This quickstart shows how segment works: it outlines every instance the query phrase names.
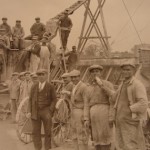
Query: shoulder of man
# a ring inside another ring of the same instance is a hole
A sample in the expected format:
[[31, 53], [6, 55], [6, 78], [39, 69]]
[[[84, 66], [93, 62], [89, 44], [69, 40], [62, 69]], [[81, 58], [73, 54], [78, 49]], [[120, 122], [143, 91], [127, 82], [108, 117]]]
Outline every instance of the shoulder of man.
[[133, 85], [134, 83], [134, 86], [141, 86], [141, 88], [145, 86], [144, 85], [140, 80], [135, 77], [133, 77], [132, 82]]

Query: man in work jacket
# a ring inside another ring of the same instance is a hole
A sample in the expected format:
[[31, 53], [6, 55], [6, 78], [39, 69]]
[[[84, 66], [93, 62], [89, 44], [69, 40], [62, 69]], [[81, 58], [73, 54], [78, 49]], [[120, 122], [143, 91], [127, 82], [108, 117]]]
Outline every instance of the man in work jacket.
[[114, 108], [116, 109], [115, 117], [116, 129], [116, 146], [118, 150], [136, 150], [134, 149], [142, 150], [146, 150], [145, 146], [144, 137], [142, 129], [142, 121], [146, 119], [146, 112], [148, 105], [146, 90], [143, 84], [137, 79], [134, 76], [136, 69], [135, 65], [131, 64], [122, 64], [121, 67], [124, 79], [124, 80], [119, 89], [115, 92], [111, 90], [107, 87], [103, 85], [103, 83], [99, 80], [98, 82], [105, 91], [112, 96], [112, 100], [115, 104]]

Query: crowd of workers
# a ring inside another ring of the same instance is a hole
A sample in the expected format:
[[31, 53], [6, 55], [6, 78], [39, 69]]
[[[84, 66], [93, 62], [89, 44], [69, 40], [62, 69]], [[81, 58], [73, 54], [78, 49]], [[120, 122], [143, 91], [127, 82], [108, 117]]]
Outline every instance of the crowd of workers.
[[[88, 68], [89, 73], [91, 77], [89, 83], [84, 83], [81, 79], [81, 75], [80, 71], [74, 69], [68, 73], [64, 73], [61, 77], [63, 81], [52, 81], [54, 82], [58, 82], [63, 85], [61, 92], [64, 96], [62, 97], [71, 103], [71, 136], [74, 147], [74, 150], [87, 150], [89, 138], [90, 136], [94, 144], [96, 150], [111, 150], [112, 139], [114, 139], [113, 127], [115, 127], [115, 145], [117, 150], [146, 150], [145, 145], [142, 123], [147, 119], [146, 117], [148, 102], [146, 90], [143, 84], [137, 79], [134, 76], [136, 69], [135, 65], [131, 64], [123, 64], [121, 67], [124, 79], [118, 89], [115, 91], [113, 84], [101, 78], [101, 74], [103, 70], [103, 67], [99, 65], [93, 65]], [[41, 123], [43, 122], [45, 134], [45, 143], [44, 141], [45, 150], [51, 149], [51, 138], [52, 118], [58, 102], [56, 91], [53, 85], [47, 81], [48, 73], [46, 69], [41, 69], [32, 75], [30, 72], [23, 72], [19, 74], [15, 72], [12, 75], [12, 80], [9, 87], [12, 106], [12, 114], [14, 123], [18, 104], [19, 104], [24, 97], [29, 97], [27, 113], [27, 118], [31, 118], [33, 129], [33, 143], [36, 150], [42, 150], [41, 129]]]

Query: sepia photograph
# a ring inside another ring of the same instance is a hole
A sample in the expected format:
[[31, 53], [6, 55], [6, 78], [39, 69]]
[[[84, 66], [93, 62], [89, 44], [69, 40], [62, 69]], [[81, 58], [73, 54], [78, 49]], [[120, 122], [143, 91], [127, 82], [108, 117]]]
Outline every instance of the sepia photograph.
[[150, 46], [150, 0], [0, 0], [0, 150], [150, 150]]

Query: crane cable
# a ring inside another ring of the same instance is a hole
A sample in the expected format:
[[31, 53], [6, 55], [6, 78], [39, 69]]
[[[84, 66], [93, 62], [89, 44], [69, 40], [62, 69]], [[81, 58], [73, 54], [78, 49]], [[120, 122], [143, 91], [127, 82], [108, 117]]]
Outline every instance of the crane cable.
[[132, 18], [126, 5], [124, 1], [125, 0], [120, 0], [122, 1], [125, 8], [131, 21], [135, 31], [137, 35], [142, 46], [143, 46], [143, 43], [141, 38], [136, 27], [134, 22]]
[[[115, 42], [118, 37], [122, 32], [128, 24], [130, 20], [128, 20], [123, 26], [116, 36], [115, 35], [115, 39], [111, 42], [111, 45], [115, 43]], [[132, 15], [131, 14], [132, 17], [136, 14], [137, 10], [141, 7], [145, 0], [143, 0], [137, 7], [134, 11]]]

